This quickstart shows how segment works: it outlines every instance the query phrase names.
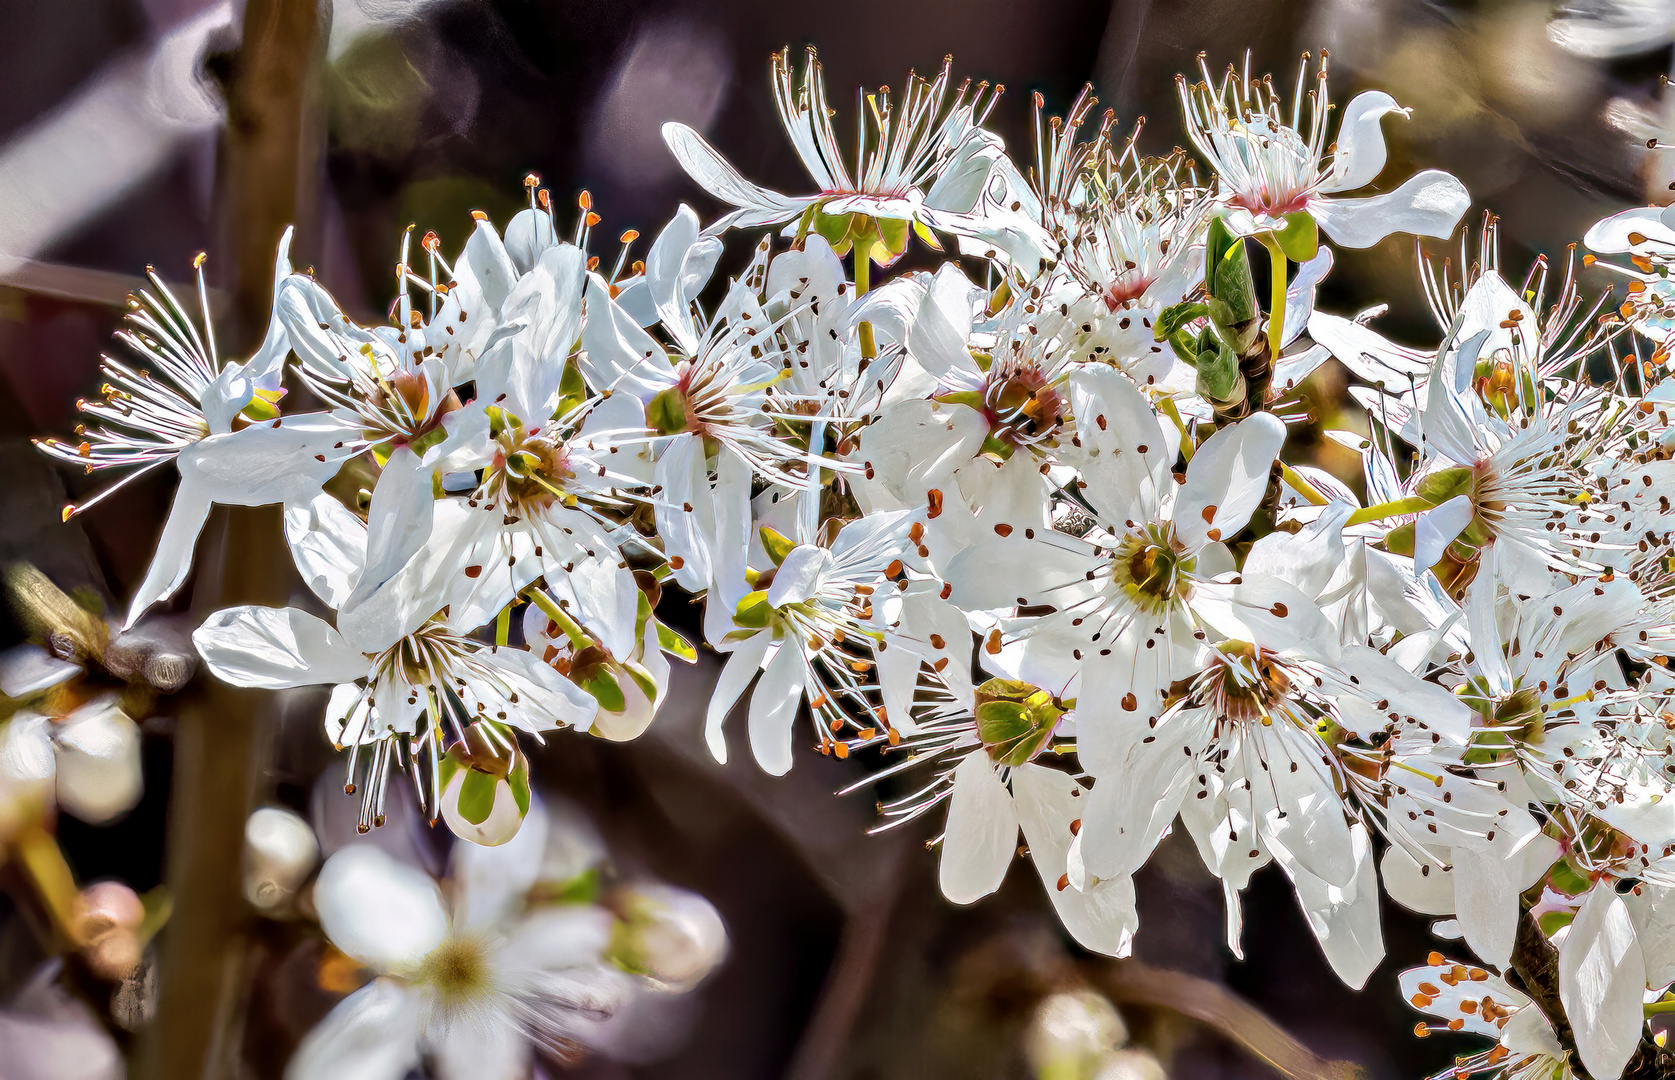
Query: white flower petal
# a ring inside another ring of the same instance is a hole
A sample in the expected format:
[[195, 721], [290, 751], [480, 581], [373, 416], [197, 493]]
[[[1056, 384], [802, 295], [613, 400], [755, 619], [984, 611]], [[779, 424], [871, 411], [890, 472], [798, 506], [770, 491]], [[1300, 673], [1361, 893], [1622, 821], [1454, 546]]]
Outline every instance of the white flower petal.
[[285, 1080], [402, 1080], [420, 1064], [419, 1041], [420, 1008], [417, 996], [402, 983], [380, 977], [343, 1000], [305, 1036], [286, 1067]]
[[396, 859], [368, 842], [356, 842], [339, 849], [324, 863], [314, 886], [313, 898], [322, 929], [338, 949], [376, 971], [384, 973], [409, 973], [443, 941], [448, 931], [448, 916], [441, 892], [429, 874]]
[[805, 690], [805, 681], [808, 674], [801, 649], [795, 640], [783, 643], [763, 669], [762, 676], [752, 694], [748, 712], [748, 733], [752, 751], [759, 765], [772, 776], [784, 775], [792, 766], [792, 732]]
[[666, 122], [662, 128], [662, 135], [671, 152], [691, 178], [715, 198], [741, 209], [713, 223], [709, 230], [712, 235], [726, 227], [749, 228], [788, 221], [799, 216], [807, 206], [817, 204], [819, 197], [791, 198], [769, 191], [747, 180], [694, 130], [679, 122]]
[[1020, 825], [1013, 801], [984, 750], [980, 748], [967, 755], [955, 768], [939, 867], [939, 882], [945, 898], [957, 904], [971, 904], [999, 888], [1014, 855]]
[[1391, 113], [1408, 114], [1390, 95], [1381, 91], [1365, 91], [1354, 98], [1345, 109], [1340, 122], [1329, 179], [1318, 188], [1323, 194], [1357, 190], [1371, 183], [1383, 169], [1387, 159], [1386, 146], [1381, 127], [1382, 118]]
[[[1173, 518], [1177, 535], [1189, 550], [1198, 550], [1213, 539], [1228, 540], [1244, 528], [1266, 492], [1271, 467], [1286, 438], [1285, 424], [1270, 413], [1262, 412], [1218, 431], [1195, 452], [1176, 500]], [[1218, 530], [1218, 537], [1207, 536], [1211, 529]]]
[[1639, 1044], [1644, 1022], [1642, 1006], [1646, 980], [1645, 967], [1629, 911], [1608, 877], [1593, 885], [1559, 949], [1559, 995], [1573, 1030], [1582, 1064], [1596, 1080], [1616, 1080]]
[[753, 635], [738, 645], [728, 658], [712, 691], [706, 709], [705, 740], [717, 763], [726, 764], [728, 756], [726, 742], [722, 730], [723, 721], [767, 660], [769, 646], [773, 644], [771, 631], [762, 631]]
[[367, 657], [347, 645], [330, 624], [300, 609], [246, 606], [224, 609], [211, 615], [193, 634], [193, 642], [209, 669], [218, 677], [234, 685], [270, 689], [348, 682], [368, 675]]
[[1128, 956], [1138, 924], [1134, 887], [1129, 874], [1111, 876], [1079, 888], [1067, 881], [1069, 852], [1073, 842], [1072, 824], [1081, 818], [1086, 797], [1077, 781], [1066, 773], [1027, 763], [1012, 770], [1012, 785], [1017, 816], [1033, 861], [1063, 925], [1083, 948], [1111, 956]]
[[367, 534], [366, 524], [331, 495], [320, 493], [304, 504], [286, 507], [285, 530], [298, 571], [312, 591], [334, 610], [345, 603], [365, 561]]
[[1312, 199], [1308, 207], [1324, 232], [1341, 247], [1366, 248], [1393, 234], [1449, 238], [1470, 203], [1470, 194], [1462, 183], [1448, 172], [1425, 170], [1414, 175], [1392, 192], [1359, 199], [1321, 197]]
[[1470, 523], [1475, 513], [1475, 506], [1470, 494], [1461, 494], [1420, 515], [1416, 521], [1414, 540], [1414, 565], [1418, 568], [1433, 567], [1442, 557], [1447, 548]]

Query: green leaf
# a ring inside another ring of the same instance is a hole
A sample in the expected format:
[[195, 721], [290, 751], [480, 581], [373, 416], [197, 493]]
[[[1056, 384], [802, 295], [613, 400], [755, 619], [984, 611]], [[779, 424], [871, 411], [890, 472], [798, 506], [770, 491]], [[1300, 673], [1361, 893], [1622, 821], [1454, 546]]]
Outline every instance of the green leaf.
[[758, 531], [765, 549], [776, 567], [782, 565], [785, 559], [796, 546], [795, 542], [768, 526], [761, 526]]
[[1184, 301], [1162, 309], [1153, 325], [1154, 340], [1161, 341], [1171, 337], [1195, 320], [1208, 317], [1209, 313], [1207, 306], [1202, 302]]
[[1208, 400], [1222, 402], [1233, 400], [1243, 383], [1237, 356], [1223, 344], [1218, 341], [1214, 350], [1204, 350], [1199, 353], [1197, 368], [1197, 385], [1199, 393]]
[[1273, 235], [1280, 249], [1291, 262], [1304, 263], [1315, 257], [1319, 248], [1318, 228], [1314, 219], [1305, 211], [1295, 211], [1284, 216], [1284, 227], [1274, 231]]
[[741, 627], [760, 629], [766, 627], [774, 609], [767, 603], [767, 591], [757, 590], [748, 594], [740, 600], [735, 609], [734, 622]]
[[496, 797], [498, 784], [497, 778], [471, 768], [467, 773], [459, 788], [457, 807], [462, 818], [473, 825], [481, 825], [492, 813]]

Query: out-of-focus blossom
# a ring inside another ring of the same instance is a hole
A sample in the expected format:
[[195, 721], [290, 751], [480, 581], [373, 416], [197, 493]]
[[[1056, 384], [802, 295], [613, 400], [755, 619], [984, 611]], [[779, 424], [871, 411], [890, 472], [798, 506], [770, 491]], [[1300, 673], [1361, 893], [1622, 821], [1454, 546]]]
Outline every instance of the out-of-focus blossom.
[[246, 821], [243, 888], [246, 899], [265, 915], [280, 912], [289, 905], [319, 860], [319, 845], [313, 830], [301, 816], [285, 808], [269, 806], [255, 810]]

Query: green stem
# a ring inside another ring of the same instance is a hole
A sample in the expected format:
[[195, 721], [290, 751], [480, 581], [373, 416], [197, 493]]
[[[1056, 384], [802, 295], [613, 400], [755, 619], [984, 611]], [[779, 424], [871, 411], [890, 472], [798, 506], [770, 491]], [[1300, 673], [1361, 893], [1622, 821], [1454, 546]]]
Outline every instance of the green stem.
[[1315, 506], [1325, 506], [1330, 502], [1329, 498], [1323, 494], [1304, 477], [1298, 473], [1289, 465], [1281, 463], [1282, 475], [1285, 482]]
[[1433, 508], [1434, 504], [1424, 497], [1415, 495], [1371, 506], [1355, 511], [1345, 522], [1346, 526], [1362, 524], [1395, 516], [1417, 513]]
[[1157, 406], [1175, 425], [1180, 434], [1181, 440], [1181, 447], [1180, 452], [1187, 463], [1191, 462], [1194, 450], [1191, 437], [1173, 399], [1167, 396], [1158, 398]]
[[1281, 342], [1285, 327], [1285, 316], [1288, 261], [1276, 238], [1271, 234], [1263, 234], [1262, 243], [1268, 253], [1270, 261], [1270, 305], [1267, 335], [1271, 355], [1277, 362], [1281, 349]]
[[1645, 1016], [1649, 1017], [1654, 1015], [1675, 1012], [1675, 999], [1667, 999], [1643, 1005], [1643, 1012]]
[[798, 227], [792, 247], [797, 250], [803, 250], [806, 239], [814, 218], [819, 209], [818, 203], [807, 208], [799, 221]]
[[525, 595], [563, 631], [573, 647], [579, 650], [593, 645], [593, 640], [568, 613], [563, 610], [544, 590], [536, 589], [529, 592]]
[[[857, 299], [865, 295], [870, 288], [870, 252], [864, 252], [859, 245], [853, 247], [855, 268], [854, 273]], [[873, 326], [870, 321], [862, 321], [859, 325], [858, 330], [861, 353], [863, 360], [875, 359], [878, 354]]]

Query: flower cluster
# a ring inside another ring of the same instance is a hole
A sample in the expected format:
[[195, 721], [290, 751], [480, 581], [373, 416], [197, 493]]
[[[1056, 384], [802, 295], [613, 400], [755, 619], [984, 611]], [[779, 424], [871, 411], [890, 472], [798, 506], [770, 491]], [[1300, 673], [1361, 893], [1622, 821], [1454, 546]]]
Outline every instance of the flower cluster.
[[[1455, 234], [1471, 198], [1446, 172], [1391, 177], [1382, 123], [1407, 112], [1379, 91], [1330, 107], [1325, 60], [1305, 62], [1292, 95], [1240, 70], [1179, 85], [1194, 158], [1149, 158], [1083, 95], [1062, 119], [1036, 111], [1038, 144], [1022, 168], [984, 123], [1001, 90], [939, 74], [863, 99], [854, 148], [841, 148], [813, 53], [799, 74], [788, 53], [773, 59], [776, 103], [814, 192], [787, 196], [752, 184], [691, 128], [664, 127], [673, 156], [728, 211], [707, 226], [685, 205], [631, 264], [632, 232], [609, 274], [588, 248], [599, 219], [584, 193], [573, 227], [538, 182], [502, 233], [485, 216], [451, 264], [433, 234], [402, 239], [391, 325], [360, 326], [280, 250], [269, 336], [251, 360], [224, 361], [211, 335], [155, 277], [123, 337], [145, 366], [113, 359], [86, 428], [43, 449], [90, 472], [176, 463], [182, 483], [129, 622], [180, 587], [211, 504], [282, 504], [291, 554], [330, 620], [299, 608], [238, 607], [211, 615], [194, 637], [211, 672], [244, 687], [333, 686], [324, 722], [362, 798], [362, 829], [379, 825], [390, 784], [409, 772], [430, 815], [482, 845], [509, 841], [531, 804], [522, 738], [570, 728], [617, 740], [641, 734], [667, 698], [672, 657], [693, 662], [698, 651], [659, 619], [667, 586], [701, 599], [703, 641], [726, 659], [706, 709], [706, 741], [723, 762], [735, 714], [760, 767], [783, 775], [802, 749], [874, 762], [885, 828], [941, 811], [940, 883], [949, 900], [968, 904], [997, 889], [1024, 843], [1066, 930], [1090, 950], [1123, 956], [1139, 929], [1132, 878], [1172, 828], [1183, 828], [1225, 888], [1229, 947], [1240, 951], [1240, 892], [1260, 867], [1279, 865], [1337, 975], [1359, 988], [1383, 957], [1380, 894], [1437, 918], [1480, 962], [1434, 961], [1402, 977], [1413, 1004], [1499, 1042], [1468, 1067], [1537, 1077], [1578, 1066], [1600, 1080], [1621, 1075], [1645, 1037], [1644, 998], [1675, 979], [1675, 767], [1666, 763], [1675, 719], [1675, 560], [1668, 414], [1675, 230], [1653, 207], [1601, 222], [1587, 241], [1600, 254], [1627, 254], [1628, 300], [1588, 304], [1579, 278], [1593, 256], [1503, 276], [1492, 218], [1458, 264], [1421, 262], [1438, 335], [1421, 349], [1392, 344], [1357, 316], [1314, 309], [1333, 248]], [[1309, 416], [1299, 388], [1330, 357], [1356, 380], [1330, 439], [1360, 459], [1360, 476], [1340, 477], [1286, 452], [1289, 432]], [[1495, 973], [1556, 944], [1561, 1026]], [[875, 280], [913, 246], [951, 254], [935, 267]], [[716, 278], [725, 241], [744, 233], [753, 253], [736, 276]], [[307, 387], [320, 410], [288, 410], [284, 385]]]

